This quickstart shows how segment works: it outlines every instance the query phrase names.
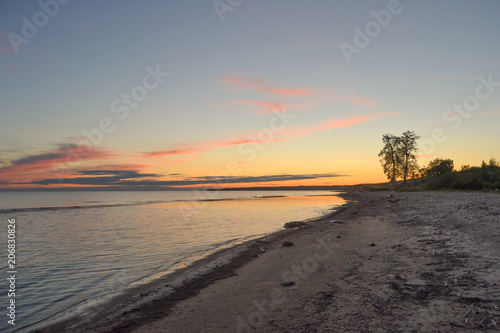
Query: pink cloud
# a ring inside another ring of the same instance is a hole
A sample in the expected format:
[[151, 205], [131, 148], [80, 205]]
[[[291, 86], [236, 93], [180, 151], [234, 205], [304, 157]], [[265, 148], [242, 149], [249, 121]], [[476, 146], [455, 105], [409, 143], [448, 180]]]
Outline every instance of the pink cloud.
[[95, 171], [102, 170], [142, 170], [146, 169], [150, 166], [149, 165], [143, 164], [130, 164], [125, 163], [121, 164], [115, 164], [101, 165], [94, 167], [88, 167], [84, 169], [87, 170], [97, 170]]
[[[269, 142], [282, 141], [280, 140], [262, 140], [250, 138], [240, 138], [232, 140], [214, 141], [209, 141], [196, 143], [189, 145], [182, 145], [182, 147], [172, 149], [168, 150], [155, 151], [151, 152], [143, 152], [141, 157], [159, 157], [179, 155], [199, 153], [202, 152], [210, 151], [217, 148], [227, 146], [231, 146], [252, 143], [256, 143]], [[180, 160], [165, 160], [168, 161], [177, 162]]]
[[[336, 119], [320, 122], [310, 125], [291, 127], [284, 131], [275, 132], [273, 137], [266, 139], [261, 139], [260, 133], [254, 133], [240, 136], [230, 140], [201, 142], [189, 145], [183, 145], [177, 148], [167, 150], [148, 152], [143, 152], [141, 157], [160, 157], [199, 153], [213, 150], [220, 147], [247, 144], [260, 144], [264, 143], [286, 141], [295, 138], [303, 137], [327, 130], [351, 127], [363, 123], [374, 121], [383, 117], [395, 116], [399, 113], [375, 113], [352, 118]], [[165, 161], [178, 162], [180, 160], [167, 160]]]
[[257, 91], [279, 95], [300, 95], [305, 96], [313, 94], [313, 91], [308, 89], [290, 88], [281, 88], [273, 87], [268, 84], [265, 79], [259, 78], [253, 79], [251, 80], [242, 78], [241, 74], [237, 73], [232, 73], [225, 76], [224, 83], [228, 85], [236, 85], [242, 87], [250, 88]]
[[219, 147], [226, 146], [230, 146], [248, 143], [252, 141], [248, 139], [237, 139], [239, 140], [217, 141], [211, 141], [201, 142], [193, 144], [183, 144], [178, 147], [173, 149], [156, 151], [148, 152], [143, 152], [143, 157], [157, 157], [170, 156], [190, 154], [198, 153], [212, 150]]
[[399, 113], [374, 113], [367, 115], [356, 117], [340, 119], [336, 119], [325, 121], [319, 122], [311, 125], [291, 127], [285, 132], [281, 134], [285, 136], [291, 138], [302, 137], [314, 134], [323, 131], [327, 130], [343, 128], [350, 127], [363, 123], [370, 122], [378, 119], [382, 117], [393, 116], [397, 115]]

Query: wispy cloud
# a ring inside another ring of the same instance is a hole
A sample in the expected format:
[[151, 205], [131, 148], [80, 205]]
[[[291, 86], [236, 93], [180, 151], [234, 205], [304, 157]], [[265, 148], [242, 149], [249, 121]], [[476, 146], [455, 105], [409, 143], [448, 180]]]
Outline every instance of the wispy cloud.
[[[126, 170], [103, 170], [99, 171], [91, 170], [78, 172], [83, 176], [64, 180], [66, 184], [93, 186], [137, 187], [158, 186], [198, 186], [226, 184], [259, 183], [279, 182], [338, 177], [345, 177], [347, 176], [334, 173], [316, 174], [287, 174], [256, 176], [224, 177], [202, 176], [204, 177], [188, 177], [179, 179], [178, 175], [172, 175], [178, 179], [168, 180], [159, 180], [160, 175], [152, 174], [144, 174], [136, 171]], [[44, 179], [31, 182], [29, 183], [33, 185], [50, 185], [59, 184], [59, 179]]]
[[276, 132], [274, 137], [270, 139], [260, 139], [258, 133], [245, 134], [230, 140], [200, 142], [191, 144], [185, 144], [171, 149], [147, 152], [142, 153], [141, 157], [159, 157], [181, 155], [192, 154], [210, 151], [217, 148], [227, 146], [232, 146], [255, 143], [260, 144], [264, 143], [285, 141], [314, 134], [323, 131], [351, 127], [363, 123], [374, 121], [384, 117], [396, 116], [399, 113], [375, 113], [367, 115], [349, 118], [335, 119], [315, 123], [308, 125], [291, 127], [280, 132]]
[[91, 169], [86, 169], [89, 170], [141, 170], [145, 169], [149, 167], [149, 165], [143, 164], [136, 164], [124, 163], [122, 164], [115, 164], [103, 165], [95, 167]]
[[118, 179], [145, 178], [156, 178], [160, 176], [157, 174], [144, 174], [137, 170], [80, 170], [76, 173], [81, 175], [96, 176], [112, 176]]
[[110, 170], [129, 170], [140, 171], [148, 168], [150, 165], [145, 164], [121, 163], [117, 164], [113, 164], [101, 165], [89, 167], [85, 167], [85, 169], [77, 168], [58, 168], [57, 172], [61, 172], [65, 174], [65, 178], [70, 178], [76, 176], [81, 175], [82, 172], [86, 172], [88, 171], [97, 173], [102, 172], [107, 172]]
[[66, 164], [77, 161], [101, 160], [115, 156], [109, 152], [101, 150], [90, 150], [88, 146], [69, 143], [63, 143], [58, 145], [56, 149], [27, 156], [12, 161], [7, 165], [0, 168], [0, 174], [17, 174], [38, 172], [50, 169], [55, 165], [62, 164]]
[[256, 91], [278, 95], [284, 95], [305, 96], [315, 94], [312, 90], [308, 89], [296, 88], [281, 88], [275, 87], [269, 84], [266, 80], [262, 78], [248, 79], [243, 78], [240, 73], [232, 73], [224, 76], [224, 83], [228, 85], [233, 85], [246, 88], [249, 88]]
[[274, 142], [279, 140], [261, 140], [255, 139], [244, 138], [240, 139], [230, 140], [216, 141], [212, 141], [200, 142], [192, 144], [185, 144], [179, 147], [167, 150], [154, 151], [150, 152], [143, 152], [141, 156], [150, 157], [156, 157], [171, 156], [197, 153], [209, 151], [219, 147], [228, 146], [232, 146], [250, 143]]
[[160, 157], [165, 156], [180, 155], [196, 153], [204, 151], [209, 149], [202, 144], [199, 146], [191, 146], [184, 148], [177, 148], [168, 150], [164, 150], [148, 152], [143, 152], [143, 155], [147, 157]]
[[[146, 174], [136, 170], [81, 170], [76, 172], [76, 176], [64, 179], [64, 184], [81, 185], [108, 185], [106, 186], [123, 185], [129, 183], [134, 182], [138, 179], [151, 179], [147, 182], [153, 182], [152, 179], [160, 177], [160, 175], [154, 174]], [[24, 184], [41, 185], [48, 185], [61, 184], [60, 179], [56, 178], [49, 179], [45, 179], [22, 183]]]
[[323, 131], [342, 128], [351, 127], [362, 123], [371, 122], [379, 119], [385, 117], [395, 116], [399, 113], [373, 113], [371, 114], [355, 117], [339, 119], [335, 119], [326, 121], [319, 122], [311, 125], [299, 126], [291, 127], [281, 134], [282, 135], [289, 138], [294, 138], [307, 136]]

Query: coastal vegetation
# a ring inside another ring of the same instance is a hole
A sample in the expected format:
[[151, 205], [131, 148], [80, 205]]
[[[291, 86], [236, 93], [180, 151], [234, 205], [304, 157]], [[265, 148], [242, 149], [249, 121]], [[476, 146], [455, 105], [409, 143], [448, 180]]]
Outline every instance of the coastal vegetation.
[[[451, 159], [437, 158], [429, 162], [427, 166], [419, 168], [416, 157], [416, 152], [418, 151], [417, 140], [421, 137], [413, 131], [406, 131], [400, 136], [396, 136], [392, 134], [383, 134], [382, 141], [384, 145], [378, 155], [384, 172], [390, 182], [389, 184], [391, 189], [402, 190], [409, 190], [407, 179], [413, 179], [411, 188], [415, 190], [423, 189], [428, 190], [482, 190], [487, 191], [500, 189], [500, 164], [495, 158], [491, 158], [488, 162], [482, 161], [481, 166], [475, 166], [463, 165], [459, 170], [455, 170], [454, 161]], [[402, 184], [397, 184], [397, 180], [402, 180]]]
[[447, 159], [440, 159], [439, 158], [430, 162], [427, 168], [421, 168], [422, 178], [425, 182], [425, 189], [430, 190], [500, 190], [500, 164], [495, 158], [491, 158], [488, 162], [482, 161], [481, 166], [472, 166], [466, 165], [462, 166], [460, 170], [454, 170], [453, 160]]

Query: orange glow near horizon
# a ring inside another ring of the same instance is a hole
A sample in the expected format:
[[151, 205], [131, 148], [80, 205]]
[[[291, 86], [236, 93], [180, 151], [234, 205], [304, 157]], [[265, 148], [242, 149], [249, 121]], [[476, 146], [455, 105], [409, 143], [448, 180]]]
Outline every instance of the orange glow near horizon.
[[[200, 155], [193, 155], [179, 151], [161, 151], [134, 156], [128, 159], [122, 156], [120, 163], [112, 164], [110, 156], [118, 156], [114, 153], [101, 154], [98, 150], [94, 156], [105, 156], [104, 160], [87, 157], [78, 163], [64, 165], [64, 169], [48, 162], [63, 160], [61, 156], [47, 152], [37, 155], [42, 161], [32, 158], [19, 159], [18, 165], [6, 166], [0, 169], [0, 189], [28, 189], [101, 188], [111, 189], [115, 187], [159, 188], [254, 187], [305, 186], [349, 185], [388, 182], [382, 171], [378, 157], [337, 160], [332, 156], [316, 163], [298, 160], [295, 151], [296, 143], [292, 140], [270, 142], [261, 152], [255, 149], [256, 161], [247, 161], [237, 153], [241, 144], [248, 144], [251, 148], [252, 140], [211, 142], [203, 147], [207, 150]], [[356, 118], [321, 123], [310, 131], [326, 128], [351, 126], [378, 118], [379, 113]], [[438, 154], [419, 155], [419, 162], [421, 166], [438, 157], [447, 157]], [[479, 165], [481, 161], [475, 162], [460, 156], [456, 161], [455, 168], [459, 169], [462, 164]], [[162, 156], [176, 155], [187, 155], [175, 163]], [[303, 135], [292, 127], [289, 132], [281, 135]], [[271, 152], [273, 157], [276, 151], [281, 153], [280, 158], [276, 157], [264, 159]], [[218, 146], [231, 148], [213, 150]], [[376, 151], [376, 148], [367, 147], [371, 151]], [[378, 147], [379, 143], [374, 143], [374, 147]]]

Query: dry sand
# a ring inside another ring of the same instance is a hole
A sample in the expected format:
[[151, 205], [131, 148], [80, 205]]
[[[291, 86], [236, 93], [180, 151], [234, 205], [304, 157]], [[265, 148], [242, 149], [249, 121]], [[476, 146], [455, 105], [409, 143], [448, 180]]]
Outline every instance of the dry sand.
[[[189, 269], [132, 292], [92, 313], [92, 317], [64, 322], [41, 330], [45, 332], [207, 332], [477, 332], [500, 331], [500, 287], [500, 195], [483, 193], [445, 193], [423, 192], [406, 193], [384, 192], [347, 192], [344, 197], [352, 201], [336, 213], [306, 227], [274, 234], [266, 240], [250, 243], [208, 258]], [[292, 242], [293, 246], [281, 246], [286, 241]]]

